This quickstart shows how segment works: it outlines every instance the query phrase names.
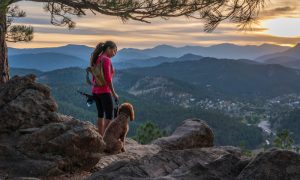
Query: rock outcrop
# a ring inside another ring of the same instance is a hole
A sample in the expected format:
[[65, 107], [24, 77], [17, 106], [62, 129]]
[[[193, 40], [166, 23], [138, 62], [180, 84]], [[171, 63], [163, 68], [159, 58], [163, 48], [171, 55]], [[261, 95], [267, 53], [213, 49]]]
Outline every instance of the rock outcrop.
[[148, 154], [140, 158], [132, 159], [119, 159], [94, 173], [86, 178], [88, 179], [93, 180], [134, 179], [151, 179], [172, 180], [176, 179], [185, 180], [269, 180], [296, 180], [300, 179], [300, 155], [290, 151], [277, 149], [273, 149], [263, 152], [252, 158], [242, 156], [240, 148], [226, 146], [224, 147], [212, 147], [177, 150], [170, 150], [162, 149], [158, 152], [153, 154]]
[[172, 135], [167, 137], [163, 137], [156, 140], [152, 143], [164, 148], [162, 149], [176, 150], [194, 148], [208, 147], [212, 147], [213, 145], [214, 140], [214, 136], [213, 132], [205, 122], [201, 120], [197, 119], [189, 119], [184, 121], [182, 125], [176, 129]]
[[91, 169], [97, 164], [100, 158], [97, 154], [103, 152], [104, 142], [94, 126], [90, 123], [77, 120], [71, 117], [65, 116], [57, 113], [57, 104], [50, 95], [50, 89], [42, 84], [35, 83], [35, 75], [31, 75], [24, 77], [15, 77], [6, 84], [0, 86], [0, 177], [7, 177], [29, 176], [38, 177], [43, 177], [71, 172]]
[[[275, 149], [261, 153], [252, 158], [243, 156], [239, 148], [229, 146], [217, 147], [211, 147], [213, 143], [213, 133], [206, 123], [198, 119], [190, 119], [184, 121], [182, 125], [176, 129], [174, 133], [170, 136], [161, 138], [146, 146], [139, 145], [134, 143], [131, 144], [132, 147], [139, 146], [139, 148], [148, 153], [144, 153], [136, 158], [132, 158], [124, 153], [122, 158], [117, 158], [110, 156], [106, 156], [98, 162], [103, 164], [106, 158], [111, 160], [103, 166], [98, 166], [97, 171], [87, 177], [90, 180], [94, 180], [133, 179], [150, 179], [175, 180], [173, 179], [188, 180], [242, 180], [252, 179], [259, 180], [271, 179], [280, 180], [287, 180], [300, 179], [300, 155], [290, 151]], [[145, 150], [150, 148], [159, 150], [150, 152]]]
[[225, 147], [221, 148], [201, 148], [181, 150], [163, 150], [154, 155], [148, 155], [136, 160], [130, 161], [125, 160], [114, 163], [107, 167], [91, 175], [88, 179], [92, 180], [96, 180], [133, 179], [137, 178], [144, 179], [216, 179], [226, 179], [230, 180], [235, 178], [239, 173], [238, 169], [242, 169], [240, 161], [241, 154], [239, 149], [230, 147]]
[[108, 155], [102, 156], [100, 160], [96, 166], [92, 169], [92, 172], [95, 172], [109, 166], [114, 163], [120, 161], [130, 161], [140, 159], [145, 156], [151, 156], [158, 153], [161, 149], [159, 146], [155, 145], [142, 145], [138, 143], [134, 140], [129, 138], [126, 138], [126, 151], [127, 152], [113, 155]]
[[24, 78], [16, 77], [0, 87], [0, 133], [9, 133], [14, 132], [21, 129], [40, 127], [46, 124], [56, 122], [60, 122], [59, 114], [55, 113], [58, 107], [56, 103], [50, 95], [50, 89], [42, 84], [34, 83], [35, 77], [34, 75], [30, 75]]
[[265, 180], [269, 179], [276, 180], [293, 180], [300, 179], [300, 155], [294, 152], [289, 151], [285, 150], [273, 149], [268, 150], [268, 151], [260, 153], [254, 158], [252, 160], [243, 170], [240, 174], [237, 179], [240, 180], [253, 180], [251, 179], [260, 180]]

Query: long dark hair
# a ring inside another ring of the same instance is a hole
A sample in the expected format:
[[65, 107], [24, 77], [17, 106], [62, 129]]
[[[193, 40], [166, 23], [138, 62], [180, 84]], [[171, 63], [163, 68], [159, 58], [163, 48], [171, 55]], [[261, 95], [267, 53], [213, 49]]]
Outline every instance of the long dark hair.
[[97, 45], [95, 49], [91, 55], [90, 64], [90, 66], [94, 66], [95, 65], [99, 55], [104, 52], [105, 52], [107, 48], [117, 48], [116, 44], [112, 41], [106, 41], [105, 43], [101, 42]]

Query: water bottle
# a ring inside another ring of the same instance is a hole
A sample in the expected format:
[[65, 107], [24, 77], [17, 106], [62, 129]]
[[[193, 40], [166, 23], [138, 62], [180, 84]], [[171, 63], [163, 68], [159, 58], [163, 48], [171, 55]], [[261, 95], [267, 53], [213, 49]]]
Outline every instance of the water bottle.
[[89, 108], [93, 103], [95, 101], [90, 97], [87, 99], [87, 103], [86, 103]]
[[91, 107], [92, 104], [89, 102], [85, 103], [87, 104], [87, 107]]

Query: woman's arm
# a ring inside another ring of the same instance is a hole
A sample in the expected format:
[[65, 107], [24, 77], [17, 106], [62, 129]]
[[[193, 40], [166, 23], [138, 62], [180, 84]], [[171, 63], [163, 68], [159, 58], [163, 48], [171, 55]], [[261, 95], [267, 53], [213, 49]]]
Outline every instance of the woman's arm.
[[119, 98], [114, 89], [113, 84], [114, 83], [112, 83], [108, 84], [108, 85], [111, 90], [113, 96], [117, 101], [118, 99]]
[[115, 99], [118, 99], [118, 95], [116, 93], [114, 89], [112, 78], [112, 69], [111, 69], [112, 67], [109, 59], [102, 59], [104, 60], [103, 64], [104, 74], [106, 82], [110, 89]]

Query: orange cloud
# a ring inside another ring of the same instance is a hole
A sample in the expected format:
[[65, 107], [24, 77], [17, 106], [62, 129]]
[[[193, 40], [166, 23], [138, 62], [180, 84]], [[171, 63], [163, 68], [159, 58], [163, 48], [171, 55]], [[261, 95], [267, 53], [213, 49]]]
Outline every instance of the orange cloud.
[[58, 46], [68, 44], [83, 44], [91, 46], [95, 46], [100, 41], [104, 41], [108, 39], [116, 41], [120, 48], [128, 47], [143, 48], [152, 47], [159, 44], [168, 44], [176, 46], [191, 45], [209, 45], [221, 43], [252, 44], [272, 43], [277, 44], [296, 44], [299, 40], [298, 36], [292, 37], [281, 37], [269, 31], [274, 27], [265, 26], [264, 22], [271, 19], [275, 19], [279, 17], [291, 17], [300, 19], [299, 14], [300, 5], [298, 1], [290, 0], [275, 0], [267, 4], [266, 8], [260, 15], [260, 25], [253, 25], [252, 31], [240, 31], [236, 28], [235, 24], [224, 22], [212, 33], [207, 33], [203, 32], [203, 24], [200, 20], [188, 19], [183, 17], [177, 18], [172, 18], [167, 21], [159, 18], [153, 19], [151, 24], [147, 24], [139, 22], [131, 21], [124, 23], [118, 18], [97, 14], [96, 16], [91, 13], [81, 18], [73, 17], [77, 25], [76, 29], [70, 31], [63, 27], [57, 27], [50, 24], [50, 15], [42, 10], [42, 3], [24, 2], [19, 3], [21, 8], [27, 12], [27, 17], [17, 21], [17, 23], [24, 24], [31, 24], [35, 29], [35, 36], [33, 41], [28, 43], [9, 43], [9, 47], [14, 47], [25, 48]]

